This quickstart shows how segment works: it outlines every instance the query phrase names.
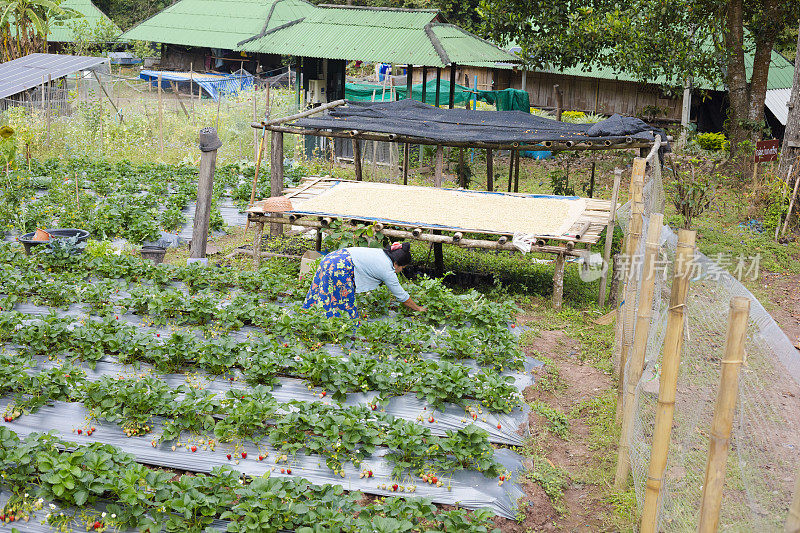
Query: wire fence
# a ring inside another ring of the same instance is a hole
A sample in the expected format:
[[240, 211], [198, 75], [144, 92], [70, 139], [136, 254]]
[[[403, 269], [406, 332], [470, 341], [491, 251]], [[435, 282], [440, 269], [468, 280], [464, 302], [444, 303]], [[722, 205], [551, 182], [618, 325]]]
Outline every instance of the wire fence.
[[[751, 301], [744, 362], [739, 376], [739, 391], [720, 516], [720, 531], [783, 531], [800, 462], [800, 414], [796, 406], [800, 394], [800, 354], [767, 311], [740, 280], [758, 276], [759, 257], [716, 257], [712, 260], [697, 251], [688, 295], [674, 417], [667, 465], [661, 491], [658, 531], [673, 532], [697, 531], [714, 406], [719, 385], [730, 300], [739, 295]], [[636, 410], [630, 433], [630, 461], [637, 501], [641, 511], [644, 501], [659, 393], [659, 382], [677, 238], [671, 228], [663, 226], [657, 265], [662, 268], [655, 280], [655, 292], [643, 374], [636, 387]], [[640, 258], [651, 214], [663, 211], [663, 184], [656, 164], [644, 189], [644, 228], [637, 248]], [[619, 210], [620, 223], [626, 233], [630, 231], [631, 205], [627, 204]], [[618, 326], [617, 345], [625, 341]], [[626, 320], [622, 312], [618, 325]], [[640, 279], [635, 292], [638, 298]]]

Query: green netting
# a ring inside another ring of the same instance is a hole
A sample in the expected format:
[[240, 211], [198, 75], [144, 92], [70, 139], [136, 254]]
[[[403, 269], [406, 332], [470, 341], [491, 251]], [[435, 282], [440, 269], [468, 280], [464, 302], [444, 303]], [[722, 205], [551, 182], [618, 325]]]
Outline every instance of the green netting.
[[[530, 112], [529, 97], [528, 92], [515, 89], [507, 89], [500, 91], [474, 91], [468, 87], [456, 84], [454, 93], [456, 106], [465, 103], [477, 95], [477, 99], [492, 105], [496, 105], [498, 110], [518, 110]], [[390, 101], [394, 98], [405, 99], [407, 95], [407, 88], [403, 86], [390, 87], [377, 84], [367, 84], [347, 83], [345, 87], [345, 96], [347, 100], [356, 101]], [[424, 102], [432, 105], [436, 104], [436, 80], [427, 81]], [[449, 101], [450, 81], [441, 80], [439, 105], [446, 105]], [[417, 84], [412, 87], [412, 99], [423, 102], [422, 93], [422, 84]]]

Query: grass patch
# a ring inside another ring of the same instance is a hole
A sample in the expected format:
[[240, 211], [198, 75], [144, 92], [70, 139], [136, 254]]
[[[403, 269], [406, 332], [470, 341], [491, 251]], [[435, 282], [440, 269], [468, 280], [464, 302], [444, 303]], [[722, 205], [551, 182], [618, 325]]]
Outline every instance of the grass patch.
[[569, 437], [569, 420], [567, 416], [557, 409], [539, 400], [535, 400], [529, 403], [532, 410], [544, 418], [547, 422], [546, 428], [560, 438], [565, 439]]
[[570, 483], [570, 476], [568, 472], [562, 468], [554, 464], [544, 456], [536, 455], [531, 458], [532, 467], [525, 473], [525, 477], [538, 484], [544, 491], [556, 511], [562, 516], [566, 511], [563, 501], [563, 494]]

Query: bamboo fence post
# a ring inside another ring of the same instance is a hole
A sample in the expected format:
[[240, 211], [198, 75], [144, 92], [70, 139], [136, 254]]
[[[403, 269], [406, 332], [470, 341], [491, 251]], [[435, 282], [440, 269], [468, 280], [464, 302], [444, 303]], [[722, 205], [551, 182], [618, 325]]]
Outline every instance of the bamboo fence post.
[[160, 70], [157, 78], [158, 104], [158, 111], [159, 133], [159, 139], [160, 157], [163, 158], [164, 152], [163, 129], [163, 103], [161, 81], [162, 83], [162, 74]]
[[633, 340], [633, 335], [635, 308], [635, 302], [637, 291], [637, 284], [632, 275], [641, 237], [643, 218], [643, 186], [646, 164], [645, 158], [634, 158], [630, 187], [630, 193], [632, 213], [624, 249], [626, 269], [624, 273], [623, 298], [621, 312], [619, 317], [622, 321], [622, 343], [618, 371], [618, 390], [616, 416], [617, 422], [621, 422], [623, 409], [625, 376], [625, 369]]
[[621, 490], [625, 487], [630, 471], [630, 431], [636, 408], [636, 388], [642, 374], [651, 322], [654, 291], [654, 284], [656, 275], [655, 264], [660, 246], [660, 238], [663, 222], [663, 214], [653, 213], [649, 220], [643, 267], [641, 273], [641, 287], [630, 364], [628, 368], [626, 388], [623, 406], [623, 417], [618, 449], [618, 457], [615, 478], [615, 490]]
[[514, 167], [514, 152], [512, 149], [509, 154], [509, 168], [508, 181], [507, 192], [511, 192], [512, 190], [513, 179]]
[[640, 525], [640, 533], [655, 533], [657, 529], [658, 515], [663, 477], [667, 460], [673, 419], [679, 366], [684, 334], [685, 304], [692, 272], [696, 235], [694, 231], [681, 229], [678, 234], [674, 271], [661, 367], [658, 404], [656, 413], [654, 432], [645, 491], [645, 498]]
[[721, 363], [720, 384], [712, 423], [708, 458], [705, 476], [698, 529], [698, 533], [713, 533], [717, 531], [723, 491], [730, 437], [738, 394], [738, 376], [743, 361], [744, 345], [749, 315], [750, 301], [748, 297], [736, 297], [731, 300], [728, 321], [728, 327], [724, 357]]
[[[372, 144], [372, 149], [373, 147], [372, 154], [373, 158], [372, 159], [372, 172], [371, 172], [373, 180], [375, 180], [377, 175], [377, 153], [378, 141], [374, 140]], [[372, 98], [372, 102], [375, 102], [376, 94], [376, 90], [373, 90]]]
[[404, 143], [404, 151], [402, 172], [403, 174], [403, 184], [408, 186], [408, 177], [410, 161], [410, 143]]
[[190, 70], [189, 74], [190, 80], [190, 89], [189, 100], [190, 100], [192, 116], [195, 117], [194, 99], [193, 88], [193, 63], [190, 63]]
[[517, 193], [519, 192], [519, 181], [520, 163], [520, 159], [521, 155], [519, 150], [515, 150], [515, 165], [514, 188], [514, 192]]
[[621, 181], [622, 170], [615, 167], [614, 174], [614, 182], [612, 192], [610, 213], [606, 229], [603, 258], [606, 267], [601, 277], [600, 284], [598, 303], [601, 308], [605, 305], [609, 270], [611, 269], [609, 261], [613, 242], [613, 236], [615, 228], [617, 203], [619, 188]]
[[41, 99], [40, 106], [42, 111], [44, 111], [45, 107], [45, 77], [46, 76], [42, 75], [41, 92]]
[[177, 84], [170, 81], [170, 85], [173, 90], [175, 97], [186, 116], [187, 121], [190, 117], [189, 113], [181, 99], [179, 93]]
[[784, 533], [800, 533], [800, 470], [798, 473], [795, 485], [793, 499], [788, 512], [787, 519], [785, 524]]
[[798, 174], [795, 183], [792, 195], [784, 224], [780, 235], [784, 236], [788, 228], [794, 206], [798, 190], [798, 186], [800, 185], [800, 174]]

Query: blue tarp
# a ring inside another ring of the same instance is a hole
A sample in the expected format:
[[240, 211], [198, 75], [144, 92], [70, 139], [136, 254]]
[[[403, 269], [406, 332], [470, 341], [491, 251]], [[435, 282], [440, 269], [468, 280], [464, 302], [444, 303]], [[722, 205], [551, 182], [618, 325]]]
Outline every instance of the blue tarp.
[[253, 76], [245, 70], [240, 70], [233, 74], [226, 75], [216, 74], [208, 74], [168, 71], [142, 70], [138, 76], [142, 79], [148, 81], [157, 88], [159, 73], [161, 77], [161, 85], [163, 90], [171, 90], [173, 84], [187, 84], [191, 82], [202, 88], [216, 102], [221, 94], [234, 94], [253, 87]]

